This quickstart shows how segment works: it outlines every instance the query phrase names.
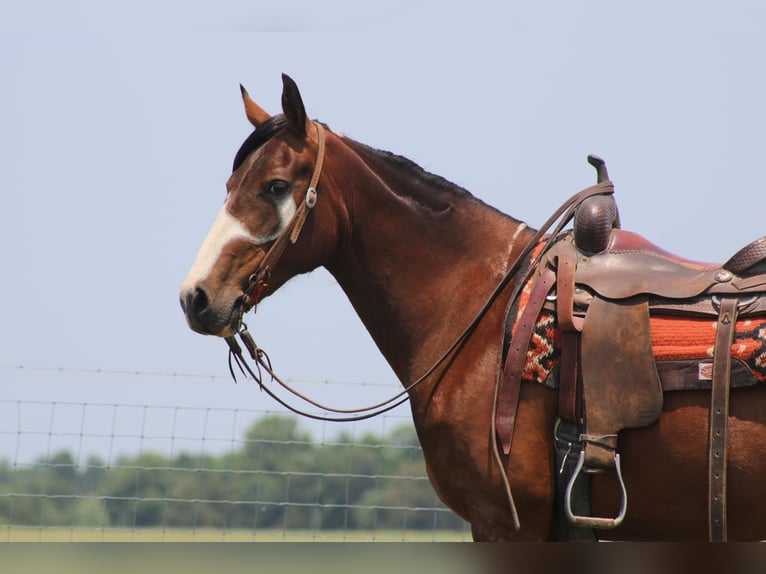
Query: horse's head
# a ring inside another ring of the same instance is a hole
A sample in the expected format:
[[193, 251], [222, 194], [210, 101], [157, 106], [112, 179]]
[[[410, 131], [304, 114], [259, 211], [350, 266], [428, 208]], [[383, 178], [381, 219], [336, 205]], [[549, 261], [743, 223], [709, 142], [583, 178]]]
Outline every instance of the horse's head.
[[[282, 114], [272, 117], [252, 100], [242, 87], [246, 116], [255, 127], [236, 155], [232, 174], [227, 183], [226, 199], [181, 288], [181, 304], [190, 327], [197, 332], [225, 337], [237, 332], [243, 314], [261, 296], [269, 294], [292, 276], [308, 271], [324, 263], [335, 242], [333, 219], [329, 213], [322, 214], [322, 230], [312, 223], [318, 215], [306, 218], [317, 198], [316, 191], [324, 148], [324, 135], [322, 127], [308, 119], [297, 86], [289, 77], [283, 75]], [[314, 211], [329, 211], [330, 199], [323, 196]]]

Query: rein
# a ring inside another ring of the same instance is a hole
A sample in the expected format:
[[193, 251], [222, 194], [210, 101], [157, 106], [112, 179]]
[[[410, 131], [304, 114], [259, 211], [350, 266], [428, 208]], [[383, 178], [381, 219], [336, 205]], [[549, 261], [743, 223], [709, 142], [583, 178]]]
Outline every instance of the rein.
[[[229, 371], [236, 382], [236, 378], [232, 364], [232, 357], [242, 373], [247, 377], [248, 375], [259, 384], [260, 388], [264, 391], [273, 399], [293, 413], [311, 419], [330, 422], [351, 422], [369, 419], [394, 409], [408, 400], [407, 389], [393, 397], [376, 405], [355, 409], [340, 409], [327, 406], [320, 403], [297, 391], [276, 375], [272, 368], [270, 360], [265, 352], [256, 345], [245, 324], [237, 334], [256, 365], [255, 370], [248, 364], [242, 353], [242, 349], [234, 337], [227, 337], [226, 340], [230, 348], [229, 357]], [[331, 417], [312, 413], [291, 405], [280, 397], [263, 383], [263, 370], [267, 373], [271, 379], [292, 394], [310, 405], [325, 411], [349, 415]]]
[[[255, 365], [255, 370], [249, 365], [234, 335], [225, 338], [229, 348], [229, 371], [236, 382], [236, 378], [232, 363], [232, 358], [244, 376], [250, 376], [271, 397], [293, 413], [316, 420], [335, 422], [350, 422], [368, 419], [392, 410], [408, 400], [409, 392], [421, 384], [439, 368], [455, 350], [467, 341], [489, 309], [514, 276], [518, 273], [524, 261], [557, 220], [562, 219], [551, 234], [556, 236], [573, 217], [575, 209], [583, 200], [594, 195], [611, 194], [614, 190], [611, 181], [606, 181], [585, 189], [572, 196], [555, 212], [537, 232], [516, 258], [473, 319], [428, 370], [398, 393], [385, 401], [365, 407], [353, 409], [339, 409], [324, 405], [306, 396], [293, 388], [275, 374], [268, 356], [254, 341], [246, 326], [241, 320], [237, 334]], [[243, 314], [256, 307], [269, 282], [270, 273], [282, 255], [288, 244], [295, 244], [310, 212], [316, 204], [318, 196], [317, 189], [324, 159], [325, 143], [324, 129], [318, 122], [312, 122], [317, 131], [318, 141], [317, 158], [305, 199], [299, 206], [291, 220], [269, 249], [255, 272], [250, 276], [249, 285], [244, 294]], [[263, 372], [267, 373], [272, 381], [277, 383], [292, 395], [314, 407], [342, 416], [317, 415], [293, 406], [277, 395], [264, 384]], [[511, 296], [511, 302], [518, 297], [526, 276], [518, 280]], [[531, 272], [544, 254], [544, 249], [528, 268], [527, 275]], [[496, 408], [493, 407], [493, 429]], [[498, 390], [496, 385], [495, 394], [495, 404]]]

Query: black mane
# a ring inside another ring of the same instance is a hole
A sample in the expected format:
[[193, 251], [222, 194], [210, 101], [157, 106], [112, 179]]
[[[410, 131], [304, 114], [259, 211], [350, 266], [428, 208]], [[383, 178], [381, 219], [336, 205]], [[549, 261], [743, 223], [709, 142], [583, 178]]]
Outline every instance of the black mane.
[[459, 196], [478, 201], [474, 195], [466, 189], [437, 174], [428, 171], [412, 160], [401, 155], [388, 151], [374, 148], [344, 136], [344, 141], [352, 145], [355, 149], [372, 157], [376, 157], [386, 162], [391, 163], [409, 172], [427, 184], [431, 185], [438, 189], [446, 192], [455, 196]]

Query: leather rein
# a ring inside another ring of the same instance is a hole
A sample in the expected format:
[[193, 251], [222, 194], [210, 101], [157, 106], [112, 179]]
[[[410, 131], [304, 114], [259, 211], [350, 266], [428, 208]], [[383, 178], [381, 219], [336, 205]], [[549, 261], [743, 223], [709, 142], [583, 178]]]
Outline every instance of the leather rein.
[[[241, 318], [237, 335], [255, 364], [254, 368], [250, 366], [244, 356], [242, 348], [234, 335], [225, 338], [229, 348], [229, 372], [236, 382], [232, 359], [245, 377], [249, 376], [274, 400], [295, 414], [316, 420], [335, 422], [349, 422], [369, 419], [394, 409], [409, 400], [409, 392], [421, 384], [437, 370], [460, 345], [467, 341], [491, 306], [521, 267], [525, 259], [558, 219], [562, 218], [552, 234], [557, 235], [574, 215], [575, 208], [587, 197], [613, 192], [613, 185], [608, 181], [585, 189], [571, 197], [555, 212], [522, 250], [474, 318], [430, 368], [400, 392], [386, 400], [370, 406], [352, 409], [341, 409], [324, 405], [306, 396], [290, 386], [274, 372], [268, 355], [255, 342]], [[243, 295], [242, 316], [251, 309], [256, 309], [257, 305], [268, 286], [271, 272], [288, 245], [296, 243], [310, 211], [315, 207], [318, 197], [317, 188], [321, 174], [325, 149], [325, 139], [324, 128], [317, 122], [312, 122], [317, 131], [318, 141], [317, 157], [313, 173], [304, 200], [298, 207], [290, 222], [273, 243], [249, 280], [249, 284]], [[316, 414], [291, 405], [264, 384], [263, 371], [271, 380], [296, 397], [314, 407], [339, 416], [328, 416]], [[511, 300], [518, 297], [525, 278], [521, 278], [516, 284]], [[535, 266], [534, 262], [528, 268], [530, 273]]]

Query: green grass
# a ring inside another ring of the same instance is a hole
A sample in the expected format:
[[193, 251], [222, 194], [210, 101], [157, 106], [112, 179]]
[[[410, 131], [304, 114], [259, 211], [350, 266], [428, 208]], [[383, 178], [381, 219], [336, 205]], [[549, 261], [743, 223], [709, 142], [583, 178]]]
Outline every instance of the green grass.
[[173, 529], [59, 528], [15, 527], [0, 527], [0, 541], [15, 542], [406, 542], [449, 542], [470, 541], [470, 533], [457, 531], [379, 530], [380, 531], [357, 530], [334, 531], [318, 530], [257, 530]]

